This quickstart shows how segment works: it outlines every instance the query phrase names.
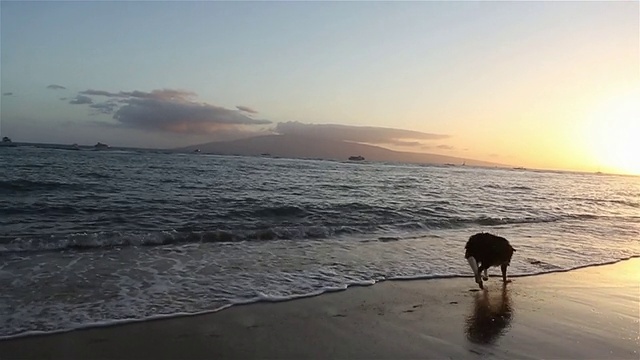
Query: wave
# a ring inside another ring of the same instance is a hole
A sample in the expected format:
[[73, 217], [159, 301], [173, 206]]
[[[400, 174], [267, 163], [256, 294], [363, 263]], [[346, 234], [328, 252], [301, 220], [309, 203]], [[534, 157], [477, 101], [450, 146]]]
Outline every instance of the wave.
[[16, 180], [0, 180], [0, 193], [22, 192], [41, 191], [45, 191], [65, 189], [71, 189], [71, 190], [84, 188], [86, 184], [79, 184], [50, 181], [34, 181], [22, 179]]
[[[460, 217], [449, 219], [444, 219], [437, 223], [444, 226], [442, 227], [451, 228], [462, 227], [468, 225], [493, 226], [523, 224], [532, 224], [549, 223], [573, 219], [577, 217], [573, 215], [563, 216], [543, 216], [539, 217], [533, 216], [511, 217], [496, 217], [484, 216], [468, 218]], [[595, 219], [599, 216], [585, 217], [578, 215], [577, 218], [584, 219]]]
[[509, 190], [528, 191], [532, 191], [535, 189], [527, 186], [518, 185], [514, 186], [510, 186], [495, 184], [488, 184], [486, 185], [481, 186], [481, 188], [488, 189]]
[[544, 216], [538, 217], [534, 216], [512, 217], [489, 217], [485, 216], [473, 218], [458, 218], [449, 220], [445, 220], [454, 225], [459, 224], [469, 224], [485, 226], [513, 225], [522, 224], [540, 224], [558, 222], [570, 220], [595, 220], [609, 218], [609, 216], [596, 215], [592, 214], [565, 214], [567, 215]]
[[[204, 315], [219, 312], [234, 306], [268, 302], [282, 302], [318, 296], [328, 293], [344, 291], [354, 287], [370, 286], [387, 281], [411, 281], [420, 280], [425, 281], [441, 279], [473, 278], [469, 275], [443, 274], [431, 274], [429, 275], [405, 276], [398, 276], [374, 280], [353, 281], [337, 286], [328, 286], [312, 291], [284, 296], [276, 296], [259, 293], [254, 297], [247, 299], [236, 300], [229, 303], [206, 310], [190, 312], [178, 312], [133, 318], [104, 320], [79, 324], [65, 328], [47, 331], [26, 331], [5, 335], [0, 335], [0, 341], [31, 336], [41, 336], [68, 332], [83, 329], [114, 326], [147, 321]], [[534, 273], [509, 275], [513, 278], [518, 278], [547, 275], [557, 273], [564, 273], [588, 268], [611, 265], [640, 257], [639, 254], [615, 260], [588, 264], [567, 268], [548, 269]]]
[[[443, 229], [463, 229], [468, 227], [550, 223], [567, 220], [597, 221], [601, 216], [585, 214], [539, 217], [465, 217], [452, 218], [444, 217], [410, 221], [397, 220], [377, 223], [374, 218], [364, 221], [357, 219], [345, 219], [346, 215], [341, 218], [324, 219], [315, 226], [312, 221], [302, 221], [297, 224], [288, 224], [287, 220], [278, 225], [255, 228], [237, 228], [231, 231], [224, 226], [201, 229], [188, 226], [162, 231], [117, 231], [83, 232], [37, 236], [31, 235], [0, 236], [0, 253], [103, 249], [133, 246], [156, 246], [191, 243], [216, 243], [250, 241], [297, 240], [311, 240], [332, 238], [350, 235], [360, 237], [367, 236], [382, 242], [419, 238], [427, 236], [429, 231]], [[253, 211], [265, 217], [296, 217], [307, 212], [302, 208], [291, 206], [289, 207], [264, 208]], [[54, 210], [59, 214], [69, 216], [85, 211], [69, 206], [41, 209], [40, 212], [49, 212]], [[0, 210], [0, 214], [22, 214], [20, 208], [11, 208]], [[395, 232], [411, 232], [412, 236], [396, 237]], [[100, 209], [93, 209], [92, 212], [100, 212]], [[26, 213], [35, 213], [32, 209]]]
[[284, 205], [282, 206], [266, 207], [255, 210], [253, 212], [256, 216], [263, 217], [289, 217], [305, 215], [308, 213], [304, 208], [297, 206], [288, 206]]
[[609, 204], [622, 205], [635, 208], [640, 208], [640, 203], [633, 201], [628, 200], [612, 199], [606, 199], [588, 198], [578, 197], [574, 197], [569, 200], [583, 202], [587, 202], [595, 204]]
[[470, 225], [493, 226], [515, 224], [525, 224], [548, 223], [566, 220], [595, 220], [606, 216], [587, 214], [567, 214], [532, 216], [508, 216], [504, 217], [492, 216], [453, 216], [455, 209], [441, 206], [424, 207], [415, 209], [397, 209], [385, 206], [373, 206], [362, 203], [355, 202], [344, 204], [340, 204], [325, 208], [306, 207], [290, 205], [281, 205], [262, 207], [255, 209], [233, 210], [223, 216], [228, 219], [248, 218], [253, 219], [286, 219], [297, 220], [304, 224], [308, 219], [319, 219], [326, 226], [334, 226], [338, 224], [348, 224], [359, 227], [365, 231], [373, 231], [389, 227], [405, 230], [446, 229], [462, 227]]
[[491, 217], [480, 217], [472, 220], [472, 222], [480, 225], [489, 226], [499, 225], [516, 224], [522, 224], [545, 223], [560, 221], [563, 218], [555, 216], [551, 216], [549, 217], [514, 217], [516, 218], [508, 217], [501, 217], [497, 218]]
[[0, 209], [0, 215], [12, 216], [19, 215], [53, 215], [66, 216], [80, 214], [92, 214], [101, 213], [104, 211], [99, 208], [82, 208], [71, 205], [64, 204], [58, 205], [43, 205], [37, 203], [27, 206], [8, 206]]
[[205, 231], [170, 231], [139, 233], [104, 232], [92, 233], [77, 233], [66, 235], [29, 238], [20, 237], [12, 239], [0, 237], [0, 253], [43, 252], [51, 251], [105, 249], [133, 246], [160, 246], [164, 245], [196, 243], [221, 243], [230, 242], [284, 240], [303, 239], [318, 239], [345, 234], [356, 234], [361, 233], [360, 229], [349, 227], [332, 228], [328, 227], [275, 227], [262, 229], [231, 232], [223, 230]]
[[108, 179], [112, 177], [111, 175], [103, 173], [95, 172], [87, 172], [79, 175], [86, 178], [103, 179]]

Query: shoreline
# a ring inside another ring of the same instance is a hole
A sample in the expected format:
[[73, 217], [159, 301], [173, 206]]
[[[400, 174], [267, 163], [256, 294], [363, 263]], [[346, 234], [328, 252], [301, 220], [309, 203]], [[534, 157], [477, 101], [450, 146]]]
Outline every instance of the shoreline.
[[[277, 303], [294, 301], [321, 296], [328, 294], [348, 291], [354, 288], [373, 286], [388, 282], [421, 281], [425, 281], [455, 279], [473, 279], [472, 275], [428, 275], [424, 276], [391, 278], [370, 283], [354, 284], [347, 285], [343, 288], [335, 288], [320, 290], [309, 294], [295, 295], [289, 298], [271, 299], [249, 299], [244, 302], [226, 304], [215, 309], [207, 310], [191, 313], [158, 314], [150, 317], [133, 319], [120, 319], [106, 320], [102, 322], [84, 324], [73, 328], [45, 331], [34, 330], [10, 335], [0, 335], [0, 342], [23, 338], [38, 337], [62, 334], [70, 332], [121, 326], [143, 322], [150, 322], [168, 320], [189, 317], [202, 316], [214, 314], [234, 307], [255, 305], [263, 303]], [[586, 265], [581, 265], [573, 268], [553, 270], [538, 273], [509, 275], [509, 277], [514, 279], [549, 275], [559, 273], [565, 273], [587, 268], [613, 265], [618, 263], [636, 259], [640, 259], [640, 255], [602, 263]], [[492, 277], [497, 279], [499, 275], [492, 275]]]
[[199, 314], [89, 327], [53, 333], [14, 336], [0, 340], [0, 353], [8, 359], [51, 358], [376, 358], [477, 358], [489, 355], [495, 358], [637, 358], [640, 345], [639, 323], [640, 259], [636, 257], [609, 264], [587, 266], [579, 269], [532, 276], [519, 276], [504, 287], [496, 275], [487, 282], [487, 291], [479, 291], [471, 278], [441, 278], [418, 280], [387, 280], [371, 286], [352, 286], [345, 290], [283, 301], [268, 301], [230, 306], [223, 310]]

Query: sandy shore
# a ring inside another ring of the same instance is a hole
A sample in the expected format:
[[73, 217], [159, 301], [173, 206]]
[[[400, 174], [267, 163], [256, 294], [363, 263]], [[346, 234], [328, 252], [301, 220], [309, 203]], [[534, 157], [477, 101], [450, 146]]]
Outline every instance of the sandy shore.
[[446, 359], [486, 358], [519, 359], [638, 359], [640, 355], [640, 258], [614, 264], [582, 269], [569, 272], [519, 278], [503, 287], [498, 274], [487, 282], [488, 291], [477, 291], [472, 279], [449, 279], [383, 282], [374, 286], [352, 288], [346, 291], [280, 303], [262, 303], [235, 307], [213, 314], [147, 322], [0, 341], [0, 359], [84, 359], [107, 358], [148, 359], [216, 359], [229, 358], [412, 359], [423, 358]]

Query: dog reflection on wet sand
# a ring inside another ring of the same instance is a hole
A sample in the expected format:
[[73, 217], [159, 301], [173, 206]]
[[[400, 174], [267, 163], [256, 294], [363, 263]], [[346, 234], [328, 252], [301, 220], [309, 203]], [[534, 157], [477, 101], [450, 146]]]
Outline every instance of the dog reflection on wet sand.
[[512, 318], [512, 308], [510, 298], [506, 284], [502, 284], [501, 291], [489, 291], [491, 290], [480, 291], [475, 294], [473, 313], [467, 318], [465, 330], [469, 341], [479, 344], [492, 344], [509, 329]]

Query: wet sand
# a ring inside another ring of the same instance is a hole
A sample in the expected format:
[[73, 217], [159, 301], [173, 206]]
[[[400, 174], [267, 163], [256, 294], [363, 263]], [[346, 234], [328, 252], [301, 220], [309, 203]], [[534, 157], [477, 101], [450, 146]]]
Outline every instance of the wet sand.
[[486, 291], [479, 291], [471, 278], [382, 282], [374, 286], [350, 288], [346, 291], [279, 303], [261, 303], [234, 307], [212, 314], [136, 323], [0, 341], [0, 359], [95, 359], [99, 358], [140, 359], [312, 358], [327, 359], [407, 359], [411, 358], [464, 359], [494, 358], [501, 359], [638, 359], [640, 355], [640, 258], [613, 264], [582, 269], [569, 272], [517, 278], [503, 287], [497, 268], [489, 272], [494, 275], [486, 284]]

